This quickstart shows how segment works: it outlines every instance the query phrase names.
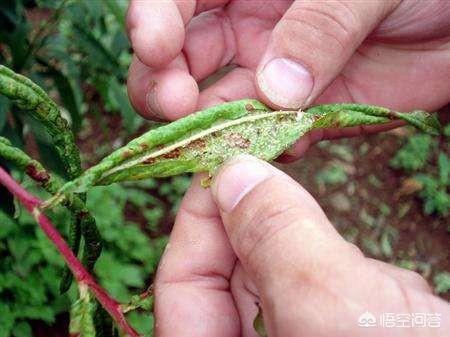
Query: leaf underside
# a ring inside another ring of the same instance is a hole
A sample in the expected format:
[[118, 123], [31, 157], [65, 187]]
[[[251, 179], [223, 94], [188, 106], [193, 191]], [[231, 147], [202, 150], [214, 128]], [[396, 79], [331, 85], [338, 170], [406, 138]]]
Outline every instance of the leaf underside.
[[68, 193], [83, 192], [95, 185], [105, 185], [121, 181], [170, 176], [188, 172], [207, 172], [211, 174], [227, 159], [239, 154], [246, 153], [268, 161], [277, 157], [303, 135], [309, 131], [320, 128], [337, 128], [388, 123], [394, 120], [402, 120], [428, 133], [438, 134], [440, 129], [439, 123], [435, 116], [423, 111], [408, 113], [395, 112], [383, 107], [357, 104], [331, 104], [312, 107], [305, 111], [272, 111], [260, 102], [253, 100], [241, 100], [220, 105], [199, 112], [147, 132], [105, 158], [97, 165], [91, 168], [78, 178], [66, 184], [59, 193], [59, 197]]

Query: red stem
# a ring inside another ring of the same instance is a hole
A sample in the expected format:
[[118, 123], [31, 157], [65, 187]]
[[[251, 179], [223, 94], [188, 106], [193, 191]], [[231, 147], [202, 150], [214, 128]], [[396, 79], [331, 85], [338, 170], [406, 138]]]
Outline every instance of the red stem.
[[111, 316], [122, 330], [130, 337], [139, 337], [139, 335], [127, 322], [121, 309], [121, 305], [108, 295], [104, 289], [100, 287], [74, 254], [63, 238], [50, 221], [39, 209], [42, 201], [31, 194], [24, 189], [0, 166], [0, 183], [4, 185], [25, 207], [35, 218], [46, 235], [53, 243], [63, 257], [65, 261], [78, 283], [83, 283], [88, 287], [102, 306]]

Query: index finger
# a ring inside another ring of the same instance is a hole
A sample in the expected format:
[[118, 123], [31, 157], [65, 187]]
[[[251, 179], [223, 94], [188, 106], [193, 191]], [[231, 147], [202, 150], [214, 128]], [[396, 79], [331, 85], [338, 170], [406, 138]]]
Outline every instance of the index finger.
[[174, 1], [147, 1], [131, 0], [127, 14], [127, 28], [129, 37], [136, 56], [146, 65], [152, 67], [163, 67], [172, 61], [181, 51], [184, 43], [185, 33], [184, 25], [191, 18], [194, 13], [196, 4], [195, 0], [180, 2], [178, 6]]
[[135, 53], [142, 63], [150, 67], [159, 68], [166, 66], [172, 61], [181, 53], [184, 44], [185, 34], [185, 26], [195, 14], [225, 5], [230, 0], [215, 0], [211, 1], [199, 0], [175, 0], [155, 1], [131, 0], [127, 14], [127, 29], [130, 40]]

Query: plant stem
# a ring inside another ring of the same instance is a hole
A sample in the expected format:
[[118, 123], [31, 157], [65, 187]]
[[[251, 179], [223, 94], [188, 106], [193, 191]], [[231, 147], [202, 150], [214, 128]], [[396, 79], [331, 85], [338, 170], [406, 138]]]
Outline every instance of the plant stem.
[[43, 214], [39, 208], [42, 201], [28, 192], [21, 186], [0, 166], [0, 183], [4, 185], [24, 206], [34, 217], [46, 235], [53, 243], [63, 257], [78, 283], [86, 285], [94, 295], [98, 301], [111, 316], [122, 330], [130, 337], [139, 337], [139, 334], [128, 324], [121, 309], [121, 305], [109, 296], [104, 289], [99, 286], [91, 275], [87, 271], [74, 254], [60, 234], [48, 218]]

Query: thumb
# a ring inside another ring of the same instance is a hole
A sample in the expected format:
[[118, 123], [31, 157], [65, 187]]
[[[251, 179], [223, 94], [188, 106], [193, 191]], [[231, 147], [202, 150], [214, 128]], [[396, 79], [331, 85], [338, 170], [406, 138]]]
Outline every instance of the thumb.
[[251, 156], [241, 155], [231, 160], [221, 168], [212, 185], [212, 193], [221, 212], [223, 223], [232, 247], [240, 261], [262, 296], [267, 289], [272, 295], [275, 290], [285, 291], [288, 282], [299, 279], [302, 275], [309, 279], [316, 277], [326, 277], [325, 273], [337, 265], [342, 265], [342, 260], [350, 262], [363, 255], [355, 253], [356, 249], [338, 234], [312, 196], [292, 179], [274, 167]]
[[275, 27], [272, 33], [266, 52], [262, 58], [257, 70], [257, 87], [262, 99], [269, 104], [284, 108], [298, 108], [310, 104], [331, 82], [340, 72], [354, 52], [362, 42], [378, 24], [385, 17], [394, 9], [398, 1], [352, 1], [297, 1], [293, 3]]

